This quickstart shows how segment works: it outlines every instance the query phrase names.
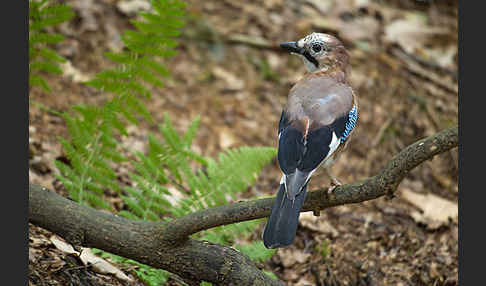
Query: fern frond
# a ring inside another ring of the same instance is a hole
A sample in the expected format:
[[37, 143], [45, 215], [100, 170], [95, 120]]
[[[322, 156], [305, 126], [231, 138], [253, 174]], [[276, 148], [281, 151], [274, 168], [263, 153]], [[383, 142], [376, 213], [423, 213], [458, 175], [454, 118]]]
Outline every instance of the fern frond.
[[[176, 178], [177, 182], [182, 182], [186, 185], [185, 196], [179, 199], [175, 203], [164, 205], [150, 198], [151, 189], [146, 189], [140, 198], [141, 192], [133, 195], [133, 197], [150, 201], [150, 206], [144, 203], [138, 205], [154, 211], [155, 206], [160, 206], [156, 213], [161, 217], [169, 214], [175, 217], [180, 217], [199, 210], [228, 203], [231, 199], [235, 199], [239, 193], [246, 191], [256, 180], [263, 167], [275, 157], [277, 149], [270, 147], [243, 147], [220, 153], [217, 160], [202, 157], [191, 150], [192, 142], [196, 135], [200, 120], [199, 118], [195, 119], [184, 134], [180, 134], [176, 131], [170, 118], [166, 114], [164, 122], [158, 127], [163, 138], [163, 142], [156, 139], [153, 135], [149, 135], [149, 150], [147, 155], [138, 153], [137, 171], [141, 175], [133, 175], [138, 186], [146, 185], [155, 186], [160, 186], [166, 182], [171, 183], [170, 179], [166, 181], [155, 181], [148, 178], [157, 178], [157, 174], [164, 172], [164, 178]], [[261, 222], [261, 220], [255, 220], [214, 228], [195, 235], [199, 238], [216, 243], [230, 245], [240, 238], [252, 233]], [[271, 256], [273, 252], [267, 252], [260, 240], [251, 245], [241, 245], [241, 250], [256, 259], [263, 260]], [[202, 160], [196, 160], [194, 156], [187, 154], [196, 154]], [[204, 170], [193, 165], [205, 166]], [[142, 210], [138, 210], [137, 216], [141, 216]]]
[[[244, 147], [225, 151], [215, 159], [206, 157], [194, 151], [192, 147], [200, 122], [199, 118], [195, 119], [183, 134], [178, 133], [167, 113], [159, 129], [160, 141], [157, 136], [148, 134], [148, 153], [134, 152], [129, 154], [134, 171], [128, 174], [132, 181], [131, 186], [120, 186], [113, 168], [114, 163], [127, 161], [119, 141], [121, 136], [128, 136], [126, 122], [138, 124], [141, 118], [154, 122], [143, 100], [151, 97], [151, 87], [163, 87], [163, 78], [170, 75], [163, 61], [176, 53], [178, 30], [184, 23], [183, 19], [185, 4], [179, 0], [152, 0], [152, 12], [141, 12], [141, 21], [131, 21], [136, 30], [125, 31], [121, 37], [126, 49], [119, 53], [106, 53], [106, 57], [118, 65], [114, 68], [103, 71], [86, 84], [114, 95], [101, 106], [77, 105], [63, 115], [71, 138], [60, 140], [68, 161], [55, 161], [60, 173], [56, 175], [68, 191], [72, 200], [99, 208], [114, 209], [102, 198], [108, 189], [118, 191], [126, 207], [117, 214], [133, 219], [159, 221], [181, 216], [195, 211], [228, 203], [254, 183], [263, 167], [276, 156], [276, 148], [264, 147]], [[223, 244], [234, 244], [240, 238], [252, 233], [259, 224], [258, 220], [221, 227], [194, 235]], [[138, 277], [145, 277], [148, 281], [157, 276], [163, 277], [155, 282], [161, 284], [166, 274], [142, 264], [137, 264], [139, 268]], [[33, 43], [54, 43], [62, 37], [47, 36], [40, 32], [31, 39]], [[46, 47], [39, 53], [51, 63], [62, 60]], [[249, 253], [253, 251], [262, 252], [260, 244], [241, 246], [242, 250]], [[34, 69], [55, 72], [55, 67], [32, 62]], [[47, 20], [43, 17], [34, 28], [39, 29], [60, 20]], [[37, 14], [48, 15], [62, 13], [62, 9], [50, 9]], [[254, 259], [266, 259], [270, 253], [261, 254]], [[48, 0], [39, 0], [38, 11]], [[42, 84], [42, 78], [33, 76], [33, 80]]]
[[[177, 217], [199, 210], [228, 203], [230, 199], [236, 198], [237, 194], [247, 190], [249, 186], [255, 182], [263, 167], [275, 157], [276, 153], [275, 147], [242, 147], [238, 149], [230, 150], [220, 154], [217, 161], [211, 158], [206, 158], [191, 150], [192, 142], [196, 135], [200, 120], [199, 116], [194, 120], [184, 134], [179, 134], [175, 129], [169, 116], [165, 114], [164, 124], [159, 125], [159, 130], [164, 141], [158, 140], [152, 134], [148, 135], [149, 147], [147, 155], [137, 152], [136, 173], [130, 175], [137, 187], [144, 191], [132, 196], [138, 198], [142, 192], [145, 199], [154, 202], [150, 196], [156, 195], [164, 198], [170, 194], [164, 184], [171, 184], [186, 195], [169, 206], [167, 199], [160, 199], [149, 208], [154, 211], [154, 205], [159, 205], [159, 216], [170, 215]], [[252, 221], [225, 227], [220, 230], [231, 228], [230, 232], [237, 233], [246, 233], [257, 225], [258, 221]], [[139, 210], [136, 215], [140, 216], [141, 212]], [[141, 204], [147, 209], [147, 204]]]
[[74, 12], [70, 6], [63, 4], [54, 4], [47, 0], [29, 0], [29, 86], [40, 85], [45, 91], [50, 91], [50, 87], [48, 86], [46, 80], [38, 74], [42, 72], [60, 74], [62, 73], [58, 63], [64, 63], [65, 59], [47, 46], [58, 43], [64, 40], [64, 36], [45, 32], [45, 28], [54, 26], [69, 20], [74, 16]]
[[257, 260], [261, 262], [263, 262], [271, 258], [276, 251], [276, 249], [267, 249], [264, 245], [262, 241], [260, 240], [261, 241], [257, 241], [246, 244], [238, 245], [235, 246], [236, 249], [246, 254], [252, 259]]
[[211, 207], [227, 203], [229, 198], [235, 199], [237, 193], [247, 189], [252, 184], [256, 181], [257, 176], [265, 164], [267, 164], [276, 154], [275, 148], [269, 147], [242, 147], [238, 149], [228, 150], [224, 153], [220, 153], [218, 159], [219, 163], [212, 159], [208, 160], [207, 172], [207, 176], [211, 182], [211, 189], [204, 193], [199, 199], [209, 198], [210, 205], [207, 207]]
[[[144, 23], [136, 26], [137, 30], [125, 31], [123, 38], [127, 50], [119, 53], [106, 53], [107, 57], [119, 65], [112, 69], [105, 70], [98, 74], [87, 84], [107, 92], [111, 92], [116, 95], [110, 100], [106, 101], [102, 107], [82, 105], [72, 107], [73, 114], [66, 113], [64, 117], [71, 136], [71, 142], [64, 140], [62, 144], [70, 163], [69, 165], [63, 164], [60, 176], [70, 189], [69, 192], [80, 202], [95, 202], [97, 206], [101, 205], [93, 199], [86, 201], [92, 194], [96, 195], [106, 189], [121, 190], [112, 167], [112, 163], [125, 161], [126, 157], [120, 153], [117, 134], [128, 136], [126, 121], [138, 124], [137, 114], [152, 123], [152, 117], [145, 105], [139, 97], [150, 97], [149, 84], [158, 87], [162, 86], [162, 80], [158, 77], [168, 75], [167, 69], [157, 60], [160, 55], [164, 57], [174, 54], [175, 42], [174, 38], [178, 33], [177, 29], [183, 25], [184, 5], [175, 0], [155, 0], [151, 2], [156, 7], [164, 7], [164, 9], [156, 9], [152, 12], [144, 12]], [[33, 9], [38, 12], [32, 16], [43, 19], [35, 27], [39, 29], [49, 23], [60, 21], [65, 12], [64, 8], [52, 8], [39, 9], [40, 5], [34, 5]], [[36, 42], [42, 40], [51, 42], [61, 39], [39, 34], [33, 38]], [[42, 52], [44, 57], [53, 61], [59, 60], [54, 53], [44, 48]], [[34, 67], [54, 72], [56, 67], [33, 63]], [[155, 218], [151, 211], [145, 211], [145, 215]], [[45, 15], [56, 15], [60, 13], [59, 17], [50, 18]], [[167, 22], [164, 28], [157, 29], [163, 22]], [[136, 206], [132, 203], [130, 207], [136, 212]], [[152, 187], [156, 187], [155, 182], [149, 182]], [[157, 180], [168, 180], [161, 177]], [[164, 173], [160, 168], [159, 173]], [[43, 0], [42, 4], [47, 2]]]
[[29, 0], [29, 20], [31, 20], [29, 24], [29, 30], [38, 31], [50, 26], [54, 26], [63, 22], [67, 21], [73, 17], [74, 13], [71, 7], [65, 4], [54, 4], [48, 3], [54, 1], [44, 0]]
[[[145, 84], [149, 84], [157, 87], [162, 87], [163, 83], [159, 77], [165, 77], [169, 76], [167, 69], [159, 62], [159, 58], [166, 58], [175, 55], [177, 43], [174, 39], [181, 33], [177, 30], [184, 25], [183, 17], [185, 4], [178, 0], [159, 0], [157, 1], [152, 1], [153, 12], [139, 12], [144, 21], [131, 21], [137, 30], [129, 30], [125, 31], [121, 38], [127, 50], [120, 53], [107, 53], [106, 56], [111, 60], [120, 65], [116, 68], [107, 70], [99, 74], [92, 80], [87, 83], [98, 88], [118, 94], [125, 94], [126, 99], [139, 95], [146, 97], [150, 97], [151, 93]], [[147, 112], [140, 110], [141, 106], [130, 105], [145, 116]]]

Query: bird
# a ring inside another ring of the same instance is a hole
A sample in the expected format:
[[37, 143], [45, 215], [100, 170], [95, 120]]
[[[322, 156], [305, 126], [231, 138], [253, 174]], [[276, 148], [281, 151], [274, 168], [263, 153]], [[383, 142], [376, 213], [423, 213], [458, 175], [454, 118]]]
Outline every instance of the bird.
[[300, 212], [306, 196], [309, 180], [318, 167], [323, 166], [331, 182], [327, 192], [332, 192], [336, 186], [341, 185], [340, 181], [330, 173], [328, 169], [342, 151], [349, 141], [357, 123], [358, 117], [358, 108], [357, 97], [348, 80], [350, 71], [349, 54], [341, 41], [333, 35], [313, 32], [299, 40], [281, 43], [280, 47], [301, 58], [307, 71], [302, 78], [293, 85], [289, 92], [286, 106], [283, 108], [278, 127], [278, 147], [277, 158], [282, 174], [278, 191], [272, 207], [271, 213], [264, 229], [263, 238], [265, 247], [270, 249], [290, 246], [295, 239]]

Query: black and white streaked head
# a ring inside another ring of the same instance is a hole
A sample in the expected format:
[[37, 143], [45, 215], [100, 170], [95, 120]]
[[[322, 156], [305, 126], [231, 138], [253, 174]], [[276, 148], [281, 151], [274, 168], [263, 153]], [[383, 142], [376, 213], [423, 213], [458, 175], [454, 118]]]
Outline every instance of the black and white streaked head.
[[339, 39], [331, 35], [322, 33], [312, 33], [297, 41], [280, 43], [280, 46], [293, 54], [295, 54], [302, 58], [306, 68], [310, 72], [315, 72], [332, 68], [342, 68], [344, 71], [348, 65], [348, 54], [344, 46]]

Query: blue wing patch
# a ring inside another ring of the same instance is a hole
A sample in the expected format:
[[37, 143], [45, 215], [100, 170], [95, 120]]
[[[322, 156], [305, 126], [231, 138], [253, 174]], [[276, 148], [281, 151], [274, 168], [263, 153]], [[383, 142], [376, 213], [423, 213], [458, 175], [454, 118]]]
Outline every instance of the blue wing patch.
[[358, 117], [358, 112], [356, 106], [354, 105], [352, 109], [350, 111], [348, 115], [348, 119], [346, 123], [345, 129], [341, 137], [341, 143], [344, 143], [350, 133], [354, 128], [356, 124]]

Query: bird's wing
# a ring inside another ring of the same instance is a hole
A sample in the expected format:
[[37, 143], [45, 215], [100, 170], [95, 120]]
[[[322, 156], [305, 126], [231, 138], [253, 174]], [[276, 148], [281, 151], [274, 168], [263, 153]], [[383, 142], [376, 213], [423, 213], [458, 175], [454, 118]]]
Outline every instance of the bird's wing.
[[325, 79], [313, 78], [311, 82], [303, 80], [292, 88], [289, 98], [289, 103], [282, 113], [279, 125], [279, 140], [278, 157], [279, 165], [284, 174], [288, 196], [292, 198], [299, 193], [300, 189], [308, 180], [317, 167], [335, 151], [339, 145], [343, 143], [354, 127], [357, 117], [357, 107], [354, 101], [354, 95], [352, 90], [348, 85]]

